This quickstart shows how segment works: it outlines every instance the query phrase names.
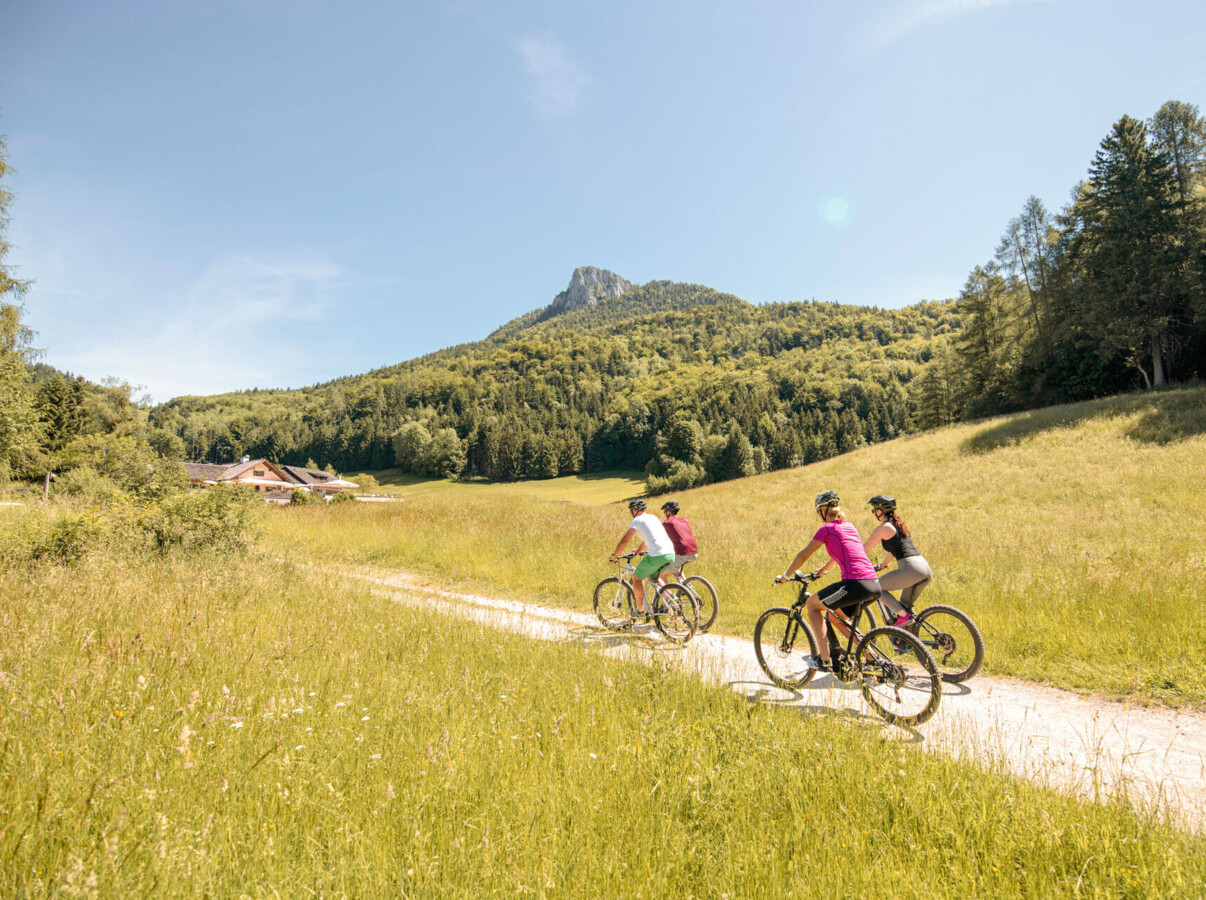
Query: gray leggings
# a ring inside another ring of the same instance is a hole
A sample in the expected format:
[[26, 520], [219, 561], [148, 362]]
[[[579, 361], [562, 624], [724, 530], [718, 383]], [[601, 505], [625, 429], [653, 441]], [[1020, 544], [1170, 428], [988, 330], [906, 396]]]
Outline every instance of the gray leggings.
[[[929, 565], [923, 557], [917, 556], [898, 560], [896, 568], [879, 576], [879, 582], [884, 591], [883, 602], [894, 612], [900, 612], [893, 606], [901, 605], [911, 611], [920, 593], [932, 578], [932, 572]], [[900, 591], [900, 603], [895, 605], [895, 599], [887, 594], [891, 591]]]

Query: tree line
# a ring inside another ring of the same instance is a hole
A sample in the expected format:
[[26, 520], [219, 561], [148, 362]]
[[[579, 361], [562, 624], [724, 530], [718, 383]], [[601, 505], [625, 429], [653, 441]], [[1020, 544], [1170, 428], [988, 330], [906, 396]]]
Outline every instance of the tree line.
[[1196, 106], [1169, 100], [1146, 122], [1124, 115], [1101, 142], [1088, 171], [1062, 210], [1052, 214], [1037, 197], [1029, 197], [1018, 216], [1009, 222], [992, 259], [973, 268], [956, 302], [962, 330], [936, 349], [934, 362], [922, 376], [920, 424], [924, 426], [1107, 395], [1137, 388], [1153, 388], [1206, 375], [1206, 124]]
[[[1195, 106], [1170, 101], [1145, 123], [1124, 115], [1102, 142], [1087, 175], [1057, 215], [1032, 196], [1006, 228], [993, 258], [973, 269], [957, 299], [886, 310], [812, 301], [755, 306], [700, 285], [655, 281], [591, 306], [542, 321], [540, 309], [509, 322], [485, 339], [381, 369], [299, 390], [252, 390], [208, 397], [180, 397], [154, 407], [119, 379], [95, 384], [36, 363], [20, 301], [29, 286], [6, 267], [3, 237], [11, 195], [0, 189], [0, 473], [31, 479], [54, 469], [81, 490], [121, 489], [147, 495], [168, 489], [179, 472], [169, 460], [230, 462], [245, 455], [348, 472], [395, 467], [427, 477], [541, 478], [621, 468], [643, 468], [651, 492], [668, 491], [816, 461], [920, 428], [1202, 376], [1206, 367], [1206, 125]], [[0, 179], [7, 163], [0, 141]]]

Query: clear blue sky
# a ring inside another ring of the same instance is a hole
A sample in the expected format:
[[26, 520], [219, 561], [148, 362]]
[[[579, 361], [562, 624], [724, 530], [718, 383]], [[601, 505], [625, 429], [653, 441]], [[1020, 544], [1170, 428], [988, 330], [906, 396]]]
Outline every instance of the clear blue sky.
[[14, 169], [10, 262], [35, 281], [25, 315], [51, 365], [97, 380], [109, 374], [146, 387], [155, 399], [254, 387], [296, 387], [397, 362], [478, 337], [517, 315], [548, 304], [580, 264], [607, 267], [636, 283], [659, 279], [702, 283], [757, 303], [811, 298], [890, 307], [956, 295], [972, 267], [989, 259], [1005, 226], [1032, 193], [1057, 210], [1086, 171], [1100, 141], [1123, 113], [1146, 119], [1169, 98], [1206, 106], [1206, 3], [1162, 0], [945, 0], [865, 2], [572, 2], [328, 2], [285, 0], [108, 3], [13, 0], [0, 6], [0, 124]]

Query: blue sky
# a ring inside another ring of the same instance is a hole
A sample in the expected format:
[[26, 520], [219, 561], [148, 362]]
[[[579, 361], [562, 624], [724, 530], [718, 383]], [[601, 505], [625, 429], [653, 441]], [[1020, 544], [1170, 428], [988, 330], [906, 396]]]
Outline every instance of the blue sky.
[[1094, 0], [922, 0], [918, 2], [593, 2], [327, 2], [271, 0], [114, 3], [15, 0], [0, 7], [0, 122], [13, 168], [9, 261], [35, 283], [25, 306], [47, 363], [97, 380], [110, 375], [145, 386], [154, 399], [255, 387], [296, 387], [368, 370], [480, 337], [517, 315], [548, 304], [580, 264], [609, 268], [636, 283], [659, 279], [702, 283], [757, 303], [811, 298], [890, 307], [956, 295], [972, 266], [989, 259], [1005, 226], [1032, 193], [1057, 210], [1087, 170], [1099, 142], [1123, 113], [1146, 119], [1169, 98], [1206, 106], [1206, 3]]

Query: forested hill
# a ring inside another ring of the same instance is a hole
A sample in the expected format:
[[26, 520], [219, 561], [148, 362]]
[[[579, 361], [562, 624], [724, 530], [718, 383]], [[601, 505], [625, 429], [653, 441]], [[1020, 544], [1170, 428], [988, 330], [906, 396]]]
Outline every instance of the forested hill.
[[649, 467], [652, 487], [681, 486], [800, 464], [913, 429], [925, 399], [915, 395], [914, 379], [931, 354], [934, 339], [958, 327], [952, 306], [932, 302], [892, 311], [814, 302], [756, 306], [700, 285], [652, 282], [615, 297], [539, 322], [540, 310], [506, 324], [486, 339], [357, 376], [295, 391], [250, 391], [210, 397], [180, 397], [151, 410], [151, 425], [182, 437], [189, 458], [219, 461], [250, 454], [302, 465], [309, 461], [347, 471], [402, 466], [423, 475], [483, 475], [495, 479], [542, 477], [621, 467]]
[[678, 489], [823, 458], [913, 429], [1206, 376], [1206, 123], [1196, 106], [1169, 100], [1146, 123], [1124, 115], [1101, 142], [1084, 181], [1057, 215], [1032, 196], [1007, 226], [993, 258], [973, 268], [956, 301], [923, 303], [893, 311], [811, 302], [758, 306], [698, 285], [652, 282], [636, 288], [614, 273], [584, 266], [552, 304], [509, 322], [485, 339], [366, 374], [298, 391], [255, 391], [208, 398], [178, 398], [151, 411], [152, 433], [161, 447], [183, 443], [190, 458], [224, 462], [245, 453], [295, 464], [333, 465], [343, 471], [399, 465], [418, 474], [506, 479], [544, 477], [619, 467], [645, 467], [651, 491]]

